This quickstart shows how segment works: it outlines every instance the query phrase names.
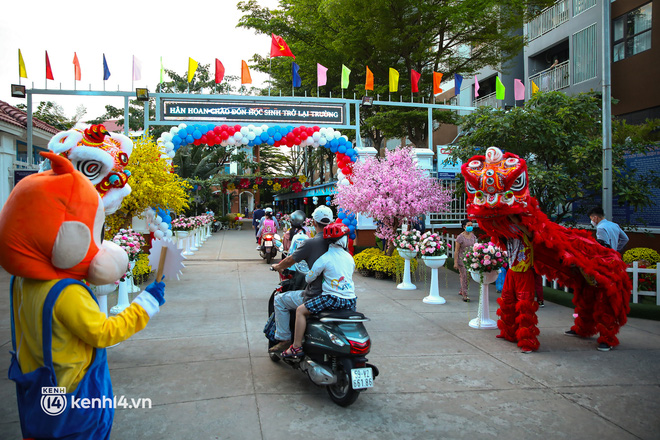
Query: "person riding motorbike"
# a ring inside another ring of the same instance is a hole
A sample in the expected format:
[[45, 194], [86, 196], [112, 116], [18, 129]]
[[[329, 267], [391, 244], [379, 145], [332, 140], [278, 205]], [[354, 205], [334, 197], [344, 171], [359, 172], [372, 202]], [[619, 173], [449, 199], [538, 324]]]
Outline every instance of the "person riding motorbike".
[[[305, 301], [321, 294], [323, 278], [317, 278], [306, 286], [305, 290], [294, 290], [277, 295], [274, 300], [276, 332], [275, 337], [279, 342], [270, 349], [271, 352], [281, 352], [291, 344], [291, 332], [289, 322], [291, 310], [295, 310]], [[315, 263], [317, 259], [328, 251], [328, 243], [323, 237], [323, 228], [333, 222], [334, 216], [331, 209], [326, 206], [318, 206], [312, 214], [313, 225], [317, 233], [314, 238], [302, 241], [295, 251], [278, 263], [271, 266], [274, 270], [280, 272], [304, 260], [311, 266]]]
[[316, 314], [324, 310], [346, 309], [355, 311], [356, 305], [356, 296], [352, 278], [355, 267], [354, 260], [347, 250], [349, 228], [341, 223], [334, 223], [325, 227], [323, 231], [323, 237], [329, 244], [328, 251], [315, 261], [311, 269], [307, 274], [305, 280], [310, 283], [322, 275], [322, 294], [314, 297], [306, 301], [296, 309], [295, 334], [293, 344], [281, 355], [285, 357], [303, 356], [302, 341], [306, 327], [307, 317], [312, 314]]
[[295, 210], [290, 216], [291, 227], [288, 231], [283, 237], [283, 241], [284, 251], [289, 251], [294, 236], [299, 233], [306, 233], [303, 226], [306, 218], [304, 212], [300, 210]]
[[273, 216], [272, 208], [266, 208], [265, 214], [260, 223], [259, 229], [257, 233], [257, 243], [261, 244], [261, 239], [262, 235], [268, 233], [273, 234], [277, 233], [277, 229], [280, 227], [277, 221]]

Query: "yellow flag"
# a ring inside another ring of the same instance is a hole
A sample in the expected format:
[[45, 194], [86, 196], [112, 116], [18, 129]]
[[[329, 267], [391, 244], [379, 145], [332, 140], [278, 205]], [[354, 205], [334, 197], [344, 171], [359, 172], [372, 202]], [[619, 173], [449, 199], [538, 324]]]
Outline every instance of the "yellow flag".
[[531, 81], [532, 89], [532, 95], [539, 91], [539, 87], [533, 82], [535, 81]]
[[19, 76], [22, 78], [28, 78], [25, 65], [20, 49], [18, 49], [19, 65]]
[[399, 75], [398, 71], [390, 67], [389, 72], [389, 92], [398, 92]]
[[189, 57], [189, 63], [187, 81], [190, 83], [192, 80], [198, 67], [198, 62], [193, 59]]

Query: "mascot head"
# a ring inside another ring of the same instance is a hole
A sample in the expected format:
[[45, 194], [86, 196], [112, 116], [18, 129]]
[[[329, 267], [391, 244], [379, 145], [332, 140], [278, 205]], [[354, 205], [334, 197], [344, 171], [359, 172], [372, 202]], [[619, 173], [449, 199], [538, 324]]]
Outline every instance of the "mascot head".
[[496, 147], [489, 147], [486, 152], [485, 156], [481, 155], [474, 156], [466, 163], [462, 165], [461, 171], [464, 178], [467, 197], [467, 211], [470, 217], [479, 219], [506, 216], [512, 214], [519, 214], [527, 209], [530, 199], [528, 184], [526, 162], [517, 155], [510, 153], [504, 153]]
[[56, 134], [49, 142], [48, 149], [69, 159], [75, 168], [88, 178], [95, 186], [102, 199], [107, 215], [113, 214], [120, 206], [123, 199], [132, 191], [127, 182], [130, 175], [129, 171], [124, 169], [127, 164], [132, 150], [133, 144], [129, 138], [121, 134], [109, 133], [103, 125], [93, 125], [84, 129], [77, 128]]
[[51, 161], [51, 170], [31, 175], [20, 181], [12, 191], [0, 214], [0, 265], [11, 274], [26, 278], [45, 280], [66, 278], [85, 279], [94, 285], [107, 284], [117, 280], [125, 273], [128, 263], [127, 253], [115, 244], [103, 240], [105, 213], [101, 198], [87, 177], [75, 170], [71, 162], [65, 158], [52, 153], [40, 153]]

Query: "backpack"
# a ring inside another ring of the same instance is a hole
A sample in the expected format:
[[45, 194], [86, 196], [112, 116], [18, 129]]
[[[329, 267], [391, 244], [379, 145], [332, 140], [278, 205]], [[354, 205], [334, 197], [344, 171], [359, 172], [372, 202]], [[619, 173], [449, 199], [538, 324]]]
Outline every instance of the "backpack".
[[262, 234], [274, 234], [278, 231], [275, 227], [275, 222], [272, 220], [265, 219], [263, 224], [264, 228]]

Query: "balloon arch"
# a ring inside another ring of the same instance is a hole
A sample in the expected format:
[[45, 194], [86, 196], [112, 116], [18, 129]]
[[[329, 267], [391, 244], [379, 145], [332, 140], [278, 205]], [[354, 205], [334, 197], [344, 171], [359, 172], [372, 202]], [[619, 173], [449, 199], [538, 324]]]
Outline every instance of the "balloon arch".
[[[157, 141], [164, 155], [171, 159], [181, 146], [190, 145], [226, 146], [249, 147], [262, 145], [277, 146], [304, 146], [323, 147], [335, 154], [338, 167], [338, 185], [348, 185], [352, 184], [353, 165], [358, 159], [358, 155], [348, 138], [332, 128], [327, 128], [299, 126], [272, 126], [264, 125], [256, 126], [252, 124], [246, 126], [236, 125], [228, 125], [200, 124], [188, 125], [183, 123], [163, 133]], [[351, 232], [349, 237], [354, 239], [357, 220], [354, 213], [343, 212], [340, 208], [338, 214], [338, 220], [348, 226]], [[326, 198], [326, 203], [330, 205], [330, 200]]]

